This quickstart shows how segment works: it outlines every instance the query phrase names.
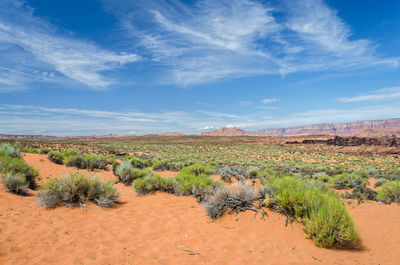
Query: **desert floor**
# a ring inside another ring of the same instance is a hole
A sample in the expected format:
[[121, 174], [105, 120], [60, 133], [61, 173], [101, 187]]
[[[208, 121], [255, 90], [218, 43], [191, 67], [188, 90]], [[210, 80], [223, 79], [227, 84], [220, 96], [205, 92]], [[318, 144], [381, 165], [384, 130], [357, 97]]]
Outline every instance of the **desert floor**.
[[[50, 211], [36, 205], [36, 197], [33, 191], [30, 196], [21, 197], [7, 192], [3, 186], [0, 187], [0, 264], [167, 264], [400, 264], [400, 205], [380, 205], [374, 202], [369, 202], [358, 205], [354, 202], [347, 206], [360, 232], [362, 241], [360, 248], [349, 250], [332, 250], [315, 247], [311, 240], [306, 239], [301, 224], [295, 222], [285, 227], [285, 216], [270, 212], [268, 217], [261, 219], [261, 215], [254, 217], [254, 212], [247, 212], [236, 215], [227, 215], [216, 221], [212, 221], [193, 197], [180, 197], [163, 193], [145, 196], [137, 196], [132, 189], [121, 184], [117, 184], [122, 194], [119, 206], [110, 209], [102, 208], [91, 203], [83, 207], [59, 207]], [[25, 154], [24, 158], [27, 163], [40, 170], [40, 181], [59, 176], [75, 169], [51, 163], [45, 155]], [[115, 176], [109, 171], [99, 171], [95, 173], [104, 179], [114, 180]], [[169, 171], [161, 174], [171, 174]]]

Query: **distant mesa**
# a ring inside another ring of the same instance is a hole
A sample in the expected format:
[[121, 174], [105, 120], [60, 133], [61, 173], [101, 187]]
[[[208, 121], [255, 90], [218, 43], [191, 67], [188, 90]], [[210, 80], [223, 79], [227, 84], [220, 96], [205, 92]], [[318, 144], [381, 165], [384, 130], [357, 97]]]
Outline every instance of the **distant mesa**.
[[300, 126], [296, 126], [285, 128], [277, 128], [265, 129], [253, 132], [245, 131], [239, 128], [223, 128], [209, 132], [204, 132], [200, 135], [207, 136], [286, 136], [309, 135], [354, 135], [366, 137], [374, 137], [385, 136], [400, 135], [400, 118], [395, 119], [364, 121], [357, 121], [345, 123], [333, 123], [319, 124]]
[[239, 128], [233, 127], [234, 128], [229, 128], [225, 127], [223, 128], [209, 132], [204, 132], [200, 134], [203, 136], [261, 136], [261, 134], [257, 132], [247, 132]]
[[176, 132], [164, 132], [166, 133], [161, 133], [158, 135], [165, 136], [182, 136], [186, 135], [184, 133]]

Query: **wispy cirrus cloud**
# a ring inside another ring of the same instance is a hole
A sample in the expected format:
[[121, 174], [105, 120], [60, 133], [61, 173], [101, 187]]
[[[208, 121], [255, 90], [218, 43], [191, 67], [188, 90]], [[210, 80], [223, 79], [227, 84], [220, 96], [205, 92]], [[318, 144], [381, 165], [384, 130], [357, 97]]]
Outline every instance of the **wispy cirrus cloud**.
[[[128, 53], [119, 53], [103, 49], [92, 43], [69, 37], [60, 35], [54, 27], [34, 15], [34, 10], [23, 2], [18, 0], [5, 0], [0, 2], [0, 44], [6, 48], [0, 49], [0, 58], [2, 58], [0, 73], [0, 80], [4, 80], [1, 76], [12, 76], [11, 82], [5, 85], [18, 88], [24, 87], [24, 84], [30, 81], [37, 81], [39, 77], [33, 73], [40, 68], [42, 73], [57, 72], [62, 76], [76, 81], [89, 87], [97, 89], [104, 89], [117, 82], [104, 74], [125, 64], [138, 61], [139, 55]], [[45, 79], [50, 82], [54, 75], [49, 76]], [[13, 57], [7, 55], [11, 52]], [[22, 61], [17, 57], [23, 57]]]
[[346, 103], [352, 102], [373, 101], [380, 101], [398, 99], [400, 98], [400, 87], [388, 87], [390, 88], [385, 88], [373, 91], [367, 93], [363, 93], [353, 97], [343, 97], [338, 99], [338, 101]]
[[399, 58], [384, 58], [376, 54], [376, 45], [373, 41], [365, 39], [353, 39], [351, 29], [334, 11], [321, 0], [306, 0], [286, 1], [284, 6], [279, 8], [266, 2], [247, 0], [223, 1], [200, 0], [191, 5], [176, 1], [130, 1], [118, 1], [105, 2], [108, 10], [117, 14], [131, 41], [145, 49], [151, 59], [168, 68], [164, 82], [188, 85], [210, 82], [222, 79], [258, 75], [284, 75], [298, 72], [313, 71], [355, 69], [374, 66], [382, 64], [398, 67]]

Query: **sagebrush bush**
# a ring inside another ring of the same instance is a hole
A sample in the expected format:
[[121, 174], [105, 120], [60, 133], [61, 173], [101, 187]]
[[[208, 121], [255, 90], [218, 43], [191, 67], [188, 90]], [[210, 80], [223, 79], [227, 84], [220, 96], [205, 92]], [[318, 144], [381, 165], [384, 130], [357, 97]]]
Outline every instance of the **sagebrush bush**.
[[242, 211], [249, 210], [257, 211], [257, 208], [253, 205], [253, 201], [259, 199], [259, 193], [254, 190], [250, 183], [246, 181], [242, 181], [231, 185], [227, 188], [220, 186], [216, 188], [213, 194], [206, 197], [202, 204], [205, 209], [206, 209], [207, 215], [213, 219], [217, 219], [223, 216], [226, 211], [229, 210], [237, 213]]
[[78, 169], [82, 169], [86, 168], [86, 162], [83, 156], [84, 155], [78, 154], [77, 155], [73, 155], [69, 156], [63, 158], [63, 164], [67, 165], [65, 166], [80, 168]]
[[357, 186], [363, 185], [364, 186], [368, 184], [368, 180], [358, 175], [354, 174], [343, 173], [334, 177], [331, 181], [331, 182], [336, 189], [348, 189], [353, 188]]
[[395, 181], [390, 181], [383, 184], [379, 190], [378, 189], [376, 198], [377, 200], [382, 202], [389, 203], [395, 202], [396, 203], [400, 203], [400, 180], [393, 180]]
[[145, 168], [152, 165], [150, 161], [146, 161], [139, 158], [133, 155], [128, 155], [130, 156], [125, 156], [123, 159], [123, 161], [129, 161], [132, 165], [133, 167], [141, 169]]
[[266, 204], [274, 207], [281, 212], [303, 220], [305, 226], [304, 229], [307, 235], [314, 240], [315, 245], [329, 248], [334, 247], [341, 247], [359, 240], [359, 236], [354, 224], [347, 210], [336, 194], [327, 188], [319, 188], [308, 182], [294, 177], [286, 177], [282, 178], [273, 178], [268, 181], [267, 185], [272, 192], [270, 195], [266, 195]]
[[100, 169], [104, 170], [108, 167], [107, 166], [111, 161], [105, 157], [101, 155], [89, 154], [84, 156], [84, 162], [85, 168], [90, 169], [88, 170]]
[[136, 193], [143, 195], [144, 195], [158, 191], [161, 191], [169, 193], [173, 193], [175, 192], [176, 180], [173, 178], [163, 178], [157, 175], [150, 175], [152, 176], [147, 176], [143, 178], [139, 178], [134, 181], [133, 183], [133, 187]]
[[29, 148], [24, 148], [23, 151], [27, 153], [37, 154], [39, 153], [39, 149], [34, 147], [27, 147]]
[[61, 152], [57, 151], [50, 151], [50, 153], [49, 151], [47, 155], [49, 159], [49, 160], [57, 164], [61, 164], [61, 165], [63, 164], [64, 156]]
[[119, 198], [119, 193], [112, 182], [103, 181], [97, 177], [92, 177], [88, 178], [83, 174], [76, 171], [59, 178], [50, 180], [40, 186], [37, 200], [40, 205], [49, 208], [54, 208], [62, 203], [67, 206], [76, 205], [81, 205], [91, 201], [103, 207], [109, 207]]
[[29, 185], [29, 184], [26, 180], [25, 176], [21, 174], [13, 174], [9, 173], [4, 176], [3, 175], [2, 181], [3, 183], [10, 192], [15, 193], [19, 195], [25, 195], [28, 189]]
[[210, 163], [198, 162], [194, 164], [193, 165], [182, 168], [181, 173], [187, 174], [191, 174], [197, 176], [203, 174], [210, 174], [214, 172], [217, 168], [216, 165]]
[[19, 149], [16, 147], [15, 147], [8, 143], [4, 143], [0, 146], [0, 150], [6, 155], [10, 156], [14, 158], [21, 158], [22, 156]]
[[36, 188], [36, 184], [35, 179], [38, 175], [38, 171], [32, 168], [32, 167], [25, 163], [25, 161], [20, 157], [15, 157], [11, 156], [7, 153], [1, 150], [0, 151], [0, 172], [4, 174], [8, 174], [8, 173], [16, 175], [23, 175], [28, 183], [30, 189], [34, 189]]
[[52, 150], [49, 148], [43, 147], [39, 149], [38, 153], [41, 154], [47, 154]]

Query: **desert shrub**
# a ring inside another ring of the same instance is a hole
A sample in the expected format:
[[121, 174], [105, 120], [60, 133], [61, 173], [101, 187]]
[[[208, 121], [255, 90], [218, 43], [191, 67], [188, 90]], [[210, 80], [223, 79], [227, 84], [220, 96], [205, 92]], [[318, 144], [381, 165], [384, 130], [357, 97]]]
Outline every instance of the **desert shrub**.
[[376, 188], [381, 186], [385, 183], [389, 181], [390, 180], [388, 180], [384, 178], [378, 178], [375, 183], [374, 187]]
[[128, 155], [130, 156], [126, 156], [121, 160], [126, 161], [130, 161], [133, 167], [137, 168], [142, 169], [146, 167], [151, 166], [151, 162], [150, 161], [146, 161], [139, 158], [133, 155]]
[[106, 169], [108, 164], [110, 163], [110, 160], [103, 156], [101, 155], [89, 154], [84, 156], [84, 160], [85, 168], [90, 169], [88, 170], [101, 169]]
[[3, 183], [10, 192], [15, 193], [19, 195], [25, 195], [29, 186], [29, 184], [26, 180], [25, 176], [21, 174], [13, 174], [9, 173], [3, 177], [2, 180]]
[[194, 174], [192, 175], [198, 176], [202, 174], [209, 174], [213, 173], [216, 169], [216, 166], [210, 163], [198, 162], [194, 164], [193, 165], [182, 168], [181, 172], [187, 174]]
[[81, 173], [76, 171], [57, 179], [52, 179], [40, 186], [37, 200], [40, 205], [49, 208], [54, 208], [62, 203], [68, 206], [83, 204], [92, 201], [103, 207], [110, 207], [118, 199], [119, 193], [115, 187], [114, 187], [112, 182], [107, 182], [95, 177], [88, 178]]
[[152, 169], [157, 171], [160, 170], [169, 170], [177, 172], [181, 170], [182, 168], [190, 165], [190, 163], [182, 161], [174, 161], [174, 162], [166, 160], [167, 159], [161, 160], [160, 160], [156, 158], [152, 160], [151, 161], [151, 167], [154, 168]]
[[393, 180], [395, 181], [390, 181], [383, 184], [379, 190], [378, 189], [376, 198], [377, 200], [382, 202], [389, 203], [393, 202], [400, 203], [400, 180]]
[[129, 160], [125, 160], [123, 161], [117, 165], [116, 166], [115, 173], [120, 181], [128, 185], [130, 184], [128, 179], [132, 179], [133, 172], [132, 174], [133, 167], [130, 161]]
[[352, 220], [344, 205], [335, 193], [327, 188], [318, 188], [306, 180], [302, 180], [295, 177], [284, 177], [282, 178], [274, 178], [269, 180], [267, 185], [272, 192], [266, 195], [265, 203], [270, 206], [274, 207], [278, 211], [302, 220], [305, 226], [304, 229], [307, 235], [311, 238], [317, 246], [328, 247], [341, 247], [347, 244], [358, 241], [359, 237]]
[[343, 197], [351, 199], [355, 199], [361, 202], [361, 201], [370, 200], [376, 200], [376, 198], [377, 192], [367, 187], [360, 185], [362, 186], [356, 186], [352, 191], [350, 194], [347, 194]]
[[22, 158], [18, 157], [13, 157], [9, 155], [3, 151], [0, 151], [0, 172], [4, 174], [8, 174], [9, 173], [13, 175], [23, 175], [30, 189], [34, 189], [36, 188], [36, 184], [35, 179], [38, 175], [38, 171], [32, 168], [32, 167], [25, 163], [25, 162]]
[[143, 178], [139, 178], [134, 181], [133, 183], [133, 187], [135, 191], [139, 194], [144, 195], [158, 191], [163, 191], [169, 193], [173, 193], [175, 192], [176, 180], [173, 178], [163, 178], [158, 175], [150, 175], [152, 176], [147, 176]]
[[334, 177], [331, 181], [332, 185], [337, 189], [346, 189], [353, 188], [356, 186], [364, 185], [364, 186], [368, 184], [368, 180], [367, 179], [362, 177], [355, 174], [352, 174], [344, 173]]
[[80, 154], [76, 154], [78, 155], [73, 155], [65, 157], [63, 160], [63, 164], [64, 164], [67, 166], [74, 167], [78, 167], [76, 168], [82, 169], [86, 168], [86, 165], [84, 157]]
[[210, 196], [206, 197], [202, 204], [205, 209], [206, 209], [207, 215], [213, 219], [221, 218], [227, 210], [238, 213], [239, 212], [247, 210], [252, 210], [257, 211], [257, 208], [253, 205], [253, 201], [259, 198], [259, 193], [255, 192], [251, 184], [246, 181], [240, 182], [230, 185], [229, 189], [222, 186], [216, 189], [214, 193]]
[[133, 186], [136, 192], [140, 194], [146, 194], [157, 191], [162, 191], [179, 195], [191, 195], [195, 196], [200, 200], [213, 193], [216, 188], [222, 185], [222, 183], [213, 181], [211, 178], [206, 175], [202, 175], [196, 176], [193, 174], [185, 173], [180, 173], [177, 177], [163, 178], [159, 176], [154, 174], [139, 178], [135, 179], [133, 183]]
[[120, 163], [120, 164], [116, 166], [115, 173], [118, 177], [119, 181], [122, 182], [126, 185], [131, 185], [134, 180], [138, 178], [142, 178], [147, 176], [152, 175], [152, 172], [146, 169], [142, 169], [134, 168], [129, 160], [125, 160]]
[[212, 193], [214, 189], [218, 185], [218, 182], [214, 182], [210, 177], [204, 174], [200, 175], [188, 174], [190, 173], [182, 172], [175, 177], [177, 184], [175, 188], [175, 193], [178, 195], [193, 195], [197, 197], [201, 200], [206, 196]]
[[71, 148], [67, 148], [69, 149], [65, 149], [61, 151], [61, 152], [64, 157], [73, 156], [80, 154], [79, 151], [76, 150]]
[[50, 151], [47, 155], [50, 161], [51, 161], [57, 164], [61, 164], [61, 165], [63, 164], [64, 156], [61, 152], [57, 151]]
[[112, 163], [112, 170], [114, 174], [115, 176], [116, 174], [116, 170], [120, 163], [120, 162], [114, 160]]
[[22, 157], [19, 149], [15, 147], [8, 143], [4, 143], [0, 146], [0, 150], [6, 155], [15, 158], [20, 158]]
[[47, 154], [52, 150], [49, 148], [43, 147], [39, 149], [38, 153], [41, 154]]
[[37, 154], [39, 153], [39, 149], [34, 147], [27, 147], [29, 148], [24, 148], [24, 149], [23, 151], [27, 153]]

